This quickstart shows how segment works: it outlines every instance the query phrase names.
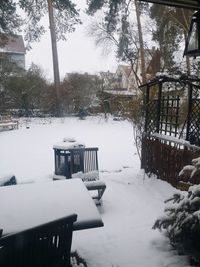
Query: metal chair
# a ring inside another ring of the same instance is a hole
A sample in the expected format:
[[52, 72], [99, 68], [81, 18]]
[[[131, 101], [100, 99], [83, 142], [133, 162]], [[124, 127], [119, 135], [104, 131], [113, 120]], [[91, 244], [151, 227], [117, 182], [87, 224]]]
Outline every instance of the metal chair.
[[0, 237], [0, 266], [3, 267], [62, 267], [70, 267], [70, 255], [72, 239], [73, 224], [77, 219], [77, 214], [71, 215], [48, 223], [20, 232]]
[[96, 147], [85, 148], [83, 147], [84, 148], [64, 149], [60, 149], [54, 148], [55, 158], [55, 174], [65, 176], [68, 180], [68, 178], [72, 178], [72, 174], [79, 172], [87, 173], [93, 171], [98, 171], [98, 155], [97, 157], [98, 148]]

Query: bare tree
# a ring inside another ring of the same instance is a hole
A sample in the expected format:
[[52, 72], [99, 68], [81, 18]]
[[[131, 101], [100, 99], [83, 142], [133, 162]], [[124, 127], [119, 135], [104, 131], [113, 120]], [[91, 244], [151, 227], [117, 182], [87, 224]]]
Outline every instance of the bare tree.
[[104, 55], [105, 54], [109, 54], [111, 50], [112, 51], [114, 46], [114, 48], [118, 59], [129, 63], [131, 67], [131, 69], [134, 74], [136, 82], [138, 86], [141, 85], [142, 81], [138, 73], [140, 61], [139, 63], [140, 51], [138, 36], [137, 32], [135, 30], [133, 24], [129, 34], [129, 45], [127, 46], [123, 45], [123, 36], [124, 32], [123, 31], [120, 37], [116, 35], [116, 34], [112, 32], [108, 32], [105, 24], [101, 22], [93, 21], [95, 22], [92, 22], [88, 30], [88, 35], [94, 38], [96, 46], [102, 47]]
[[145, 52], [142, 29], [141, 20], [141, 4], [136, 0], [112, 1], [111, 0], [109, 6], [106, 1], [102, 1], [101, 5], [97, 5], [97, 2], [94, 0], [90, 0], [88, 6], [88, 13], [93, 14], [99, 9], [103, 7], [105, 8], [104, 16], [102, 21], [94, 23], [91, 27], [90, 31], [90, 35], [94, 36], [97, 45], [101, 45], [105, 51], [109, 50], [110, 46], [114, 44], [116, 53], [118, 59], [129, 63], [131, 67], [138, 85], [146, 82], [146, 71]]
[[40, 36], [45, 32], [44, 26], [40, 24], [41, 18], [48, 14], [49, 16], [50, 31], [51, 35], [52, 51], [53, 58], [54, 80], [57, 98], [57, 115], [61, 115], [62, 111], [60, 104], [61, 103], [60, 98], [59, 88], [60, 84], [59, 70], [57, 50], [57, 41], [61, 39], [64, 40], [66, 39], [65, 34], [68, 32], [74, 32], [76, 23], [81, 23], [79, 16], [79, 10], [76, 9], [76, 5], [71, 0], [65, 1], [67, 0], [18, 0], [19, 7], [24, 10], [27, 16], [26, 23], [26, 33], [25, 38], [30, 45], [30, 42], [40, 40]]

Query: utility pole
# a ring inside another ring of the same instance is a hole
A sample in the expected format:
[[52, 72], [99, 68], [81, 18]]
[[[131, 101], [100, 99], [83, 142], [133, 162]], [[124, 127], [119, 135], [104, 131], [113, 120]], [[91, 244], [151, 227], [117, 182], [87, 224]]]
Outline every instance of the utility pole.
[[140, 47], [140, 51], [141, 65], [142, 79], [142, 83], [145, 84], [146, 82], [146, 73], [145, 60], [144, 45], [142, 31], [140, 16], [140, 14], [138, 2], [139, 1], [135, 0], [136, 15], [138, 28], [139, 43]]
[[57, 115], [60, 116], [61, 116], [61, 111], [60, 92], [60, 79], [59, 70], [58, 57], [57, 48], [56, 33], [55, 28], [54, 15], [52, 3], [52, 0], [47, 0], [48, 4], [49, 22], [50, 27], [50, 31], [52, 47], [53, 66], [54, 74], [54, 81], [56, 93], [57, 109]]

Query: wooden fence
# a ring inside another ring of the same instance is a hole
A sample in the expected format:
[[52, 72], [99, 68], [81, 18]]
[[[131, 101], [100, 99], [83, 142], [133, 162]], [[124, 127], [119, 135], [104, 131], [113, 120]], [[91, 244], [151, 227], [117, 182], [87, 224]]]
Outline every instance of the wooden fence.
[[187, 141], [183, 142], [179, 139], [175, 140], [175, 138], [168, 138], [161, 135], [144, 135], [142, 139], [142, 153], [141, 166], [145, 171], [148, 175], [155, 174], [158, 178], [166, 181], [173, 185], [173, 186], [178, 187], [179, 183], [179, 179], [178, 177], [179, 173], [184, 166], [191, 164], [192, 159], [200, 156], [200, 148], [197, 147], [186, 142]]

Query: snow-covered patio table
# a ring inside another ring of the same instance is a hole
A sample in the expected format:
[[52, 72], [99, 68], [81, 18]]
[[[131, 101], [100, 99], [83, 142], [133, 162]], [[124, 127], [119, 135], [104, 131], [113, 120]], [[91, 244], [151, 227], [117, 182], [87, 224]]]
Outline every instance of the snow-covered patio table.
[[103, 222], [97, 209], [82, 180], [77, 178], [77, 179], [64, 180], [60, 181], [27, 184], [2, 187], [0, 187], [0, 229], [3, 229], [3, 234], [6, 234], [24, 230], [49, 222], [74, 213], [78, 215], [77, 220], [74, 225], [74, 230], [79, 230], [104, 226]]

